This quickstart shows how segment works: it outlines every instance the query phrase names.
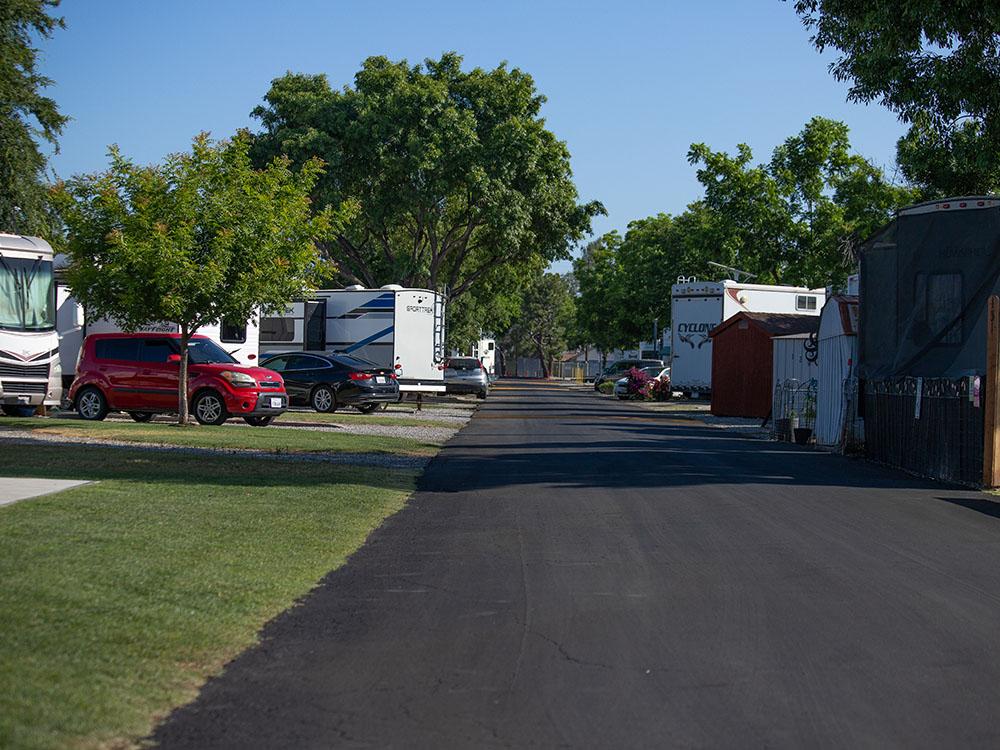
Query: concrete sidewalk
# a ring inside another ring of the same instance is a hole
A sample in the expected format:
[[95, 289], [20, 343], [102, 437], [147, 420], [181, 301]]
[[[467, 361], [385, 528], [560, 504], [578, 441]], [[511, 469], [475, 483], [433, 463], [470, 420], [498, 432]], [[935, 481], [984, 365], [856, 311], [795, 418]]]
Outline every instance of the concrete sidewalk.
[[73, 480], [62, 480], [31, 478], [18, 478], [0, 477], [0, 507], [17, 501], [54, 493], [90, 483], [89, 481]]

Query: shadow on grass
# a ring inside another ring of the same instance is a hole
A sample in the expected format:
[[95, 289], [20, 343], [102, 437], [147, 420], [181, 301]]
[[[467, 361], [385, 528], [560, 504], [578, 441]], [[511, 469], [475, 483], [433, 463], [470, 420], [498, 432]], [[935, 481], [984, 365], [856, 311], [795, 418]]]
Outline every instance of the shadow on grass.
[[156, 452], [112, 446], [76, 445], [72, 446], [19, 445], [9, 447], [16, 450], [16, 459], [7, 461], [0, 473], [8, 477], [31, 477], [65, 479], [118, 480], [180, 485], [194, 484], [240, 487], [310, 487], [319, 484], [351, 484], [407, 491], [412, 489], [418, 471], [411, 469], [398, 469], [288, 460], [262, 459], [249, 456], [211, 455], [194, 455], [177, 452]]

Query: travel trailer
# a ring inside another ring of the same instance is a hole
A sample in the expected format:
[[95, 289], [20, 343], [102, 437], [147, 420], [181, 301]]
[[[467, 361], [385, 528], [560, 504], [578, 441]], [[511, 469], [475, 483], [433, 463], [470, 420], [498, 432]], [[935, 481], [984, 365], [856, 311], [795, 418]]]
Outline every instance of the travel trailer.
[[[158, 333], [179, 333], [179, 326], [173, 323], [157, 322], [139, 328], [134, 331], [126, 331], [112, 320], [106, 319], [88, 320], [82, 305], [72, 295], [68, 287], [60, 282], [57, 287], [57, 327], [59, 335], [59, 352], [61, 363], [63, 385], [66, 389], [72, 383], [84, 338], [91, 333], [151, 332]], [[244, 323], [232, 324], [227, 322], [202, 326], [195, 332], [214, 341], [243, 365], [256, 364], [259, 346], [259, 317], [255, 316]]]
[[494, 339], [481, 339], [477, 342], [472, 351], [472, 356], [477, 357], [482, 363], [487, 372], [491, 378], [496, 376], [496, 343]]
[[308, 300], [294, 303], [282, 313], [262, 318], [260, 330], [260, 354], [290, 351], [335, 351], [353, 354], [381, 366], [395, 368], [401, 392], [444, 392], [445, 332], [445, 300], [443, 295], [430, 290], [388, 285], [377, 289], [354, 286], [339, 290], [319, 290]]
[[62, 393], [60, 364], [56, 326], [56, 306], [52, 247], [41, 238], [0, 233], [0, 406], [5, 414], [14, 415], [32, 411], [39, 406], [58, 406]]
[[708, 394], [711, 390], [712, 368], [712, 341], [709, 334], [716, 326], [741, 312], [768, 313], [782, 313], [819, 316], [825, 302], [826, 290], [799, 287], [751, 284], [729, 280], [714, 282], [680, 278], [671, 288], [671, 380], [674, 389], [695, 396]]

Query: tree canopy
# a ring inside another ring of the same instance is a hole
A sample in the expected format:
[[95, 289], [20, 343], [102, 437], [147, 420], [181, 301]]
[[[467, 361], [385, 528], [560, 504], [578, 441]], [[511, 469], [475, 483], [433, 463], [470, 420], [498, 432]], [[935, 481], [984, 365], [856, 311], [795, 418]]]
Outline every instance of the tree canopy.
[[258, 311], [271, 313], [306, 293], [323, 269], [315, 242], [339, 228], [348, 215], [328, 209], [314, 213], [309, 196], [323, 168], [318, 160], [309, 160], [294, 172], [287, 159], [276, 158], [260, 171], [251, 166], [247, 133], [215, 144], [204, 135], [195, 139], [191, 152], [171, 155], [160, 165], [138, 166], [112, 147], [110, 168], [101, 174], [79, 176], [58, 187], [56, 197], [68, 230], [66, 278], [73, 294], [93, 318], [109, 317], [128, 331], [159, 321], [175, 322], [181, 329], [181, 422], [187, 417], [186, 373], [188, 340], [201, 326], [226, 320], [245, 321]]
[[912, 127], [898, 145], [898, 162], [908, 178], [929, 190], [952, 194], [989, 192], [1000, 187], [1000, 7], [995, 3], [964, 0], [797, 0], [794, 7], [812, 33], [812, 41], [820, 51], [833, 47], [841, 53], [830, 69], [838, 80], [851, 82], [849, 99], [864, 102], [879, 101]]
[[379, 57], [367, 58], [352, 85], [333, 91], [324, 75], [288, 74], [273, 81], [264, 104], [252, 113], [263, 124], [252, 151], [260, 163], [284, 153], [297, 165], [318, 156], [330, 166], [313, 190], [316, 206], [354, 201], [360, 209], [325, 249], [337, 261], [341, 280], [371, 286], [392, 283], [449, 290], [452, 299], [462, 295], [501, 266], [531, 265], [568, 257], [570, 244], [589, 232], [591, 217], [604, 211], [598, 202], [579, 204], [566, 145], [548, 130], [540, 112], [544, 99], [527, 73], [503, 64], [494, 69], [462, 71], [460, 55], [450, 53], [416, 66]]
[[692, 144], [688, 160], [698, 167], [698, 178], [705, 190], [704, 205], [713, 212], [722, 262], [755, 274], [758, 282], [812, 286], [841, 283], [854, 267], [856, 246], [888, 219], [894, 209], [918, 199], [918, 191], [890, 184], [880, 169], [851, 151], [846, 124], [816, 116], [797, 134], [776, 148], [769, 163], [754, 165], [752, 151], [746, 144], [739, 145], [736, 155], [713, 151], [704, 144]]
[[36, 139], [42, 139], [54, 146], [68, 118], [60, 113], [55, 101], [41, 92], [53, 82], [38, 71], [38, 51], [33, 45], [33, 35], [49, 39], [55, 30], [64, 26], [63, 19], [52, 15], [50, 11], [58, 6], [60, 0], [4, 0], [0, 5], [0, 231], [28, 234], [50, 235], [53, 225], [48, 205], [45, 181], [46, 158]]
[[734, 154], [713, 150], [705, 144], [692, 144], [689, 156], [705, 194], [678, 216], [662, 214], [631, 222], [624, 237], [614, 231], [587, 245], [573, 266], [579, 289], [576, 317], [581, 334], [601, 351], [632, 347], [652, 334], [654, 319], [664, 328], [670, 323], [670, 288], [679, 276], [718, 277], [709, 260], [756, 274], [756, 282], [812, 286], [842, 283], [855, 266], [856, 247], [891, 217], [893, 211], [918, 199], [918, 191], [889, 184], [881, 170], [851, 150], [847, 127], [843, 123], [815, 117], [800, 132], [777, 146], [768, 162], [756, 164], [750, 147], [741, 143]]

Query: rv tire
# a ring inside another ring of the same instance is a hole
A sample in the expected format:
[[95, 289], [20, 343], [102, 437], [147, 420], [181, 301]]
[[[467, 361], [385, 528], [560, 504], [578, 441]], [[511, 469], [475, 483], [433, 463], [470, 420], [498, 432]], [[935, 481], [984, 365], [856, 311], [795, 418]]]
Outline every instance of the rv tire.
[[373, 412], [379, 407], [379, 403], [367, 403], [365, 404], [357, 405], [355, 408], [360, 412], [364, 414], [368, 414]]
[[128, 412], [129, 416], [136, 422], [143, 423], [149, 422], [153, 416], [153, 412]]
[[248, 416], [243, 419], [248, 425], [258, 427], [265, 427], [271, 424], [274, 418], [273, 416]]
[[81, 390], [76, 399], [76, 409], [80, 417], [85, 420], [92, 421], [103, 421], [109, 412], [107, 401], [100, 390], [92, 386]]
[[319, 385], [313, 391], [310, 397], [310, 404], [315, 411], [322, 413], [336, 412], [338, 405], [335, 390], [329, 386], [325, 385]]

